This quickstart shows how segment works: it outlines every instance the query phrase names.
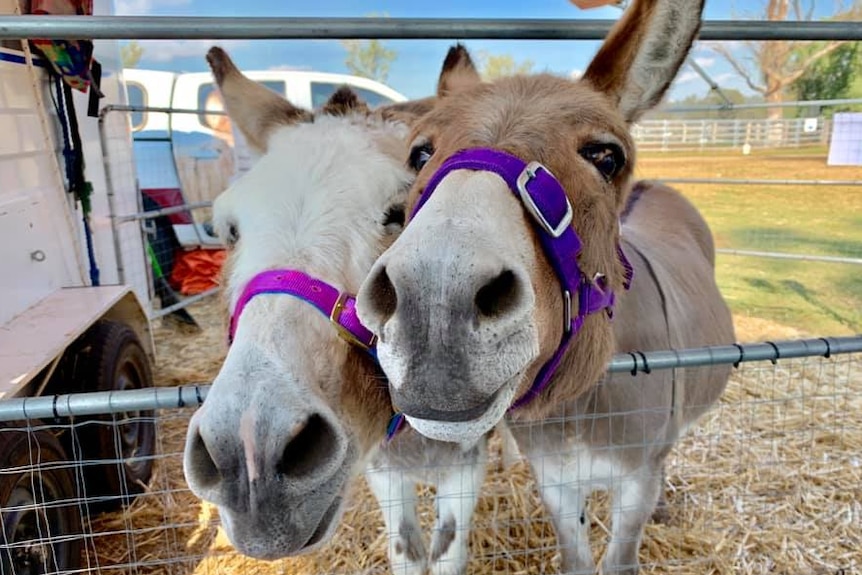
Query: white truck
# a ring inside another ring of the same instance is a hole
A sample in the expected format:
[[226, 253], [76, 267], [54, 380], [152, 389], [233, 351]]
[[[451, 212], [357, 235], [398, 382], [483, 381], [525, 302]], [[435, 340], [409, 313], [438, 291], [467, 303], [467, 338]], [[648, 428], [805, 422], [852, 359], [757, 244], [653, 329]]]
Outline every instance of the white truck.
[[[149, 268], [141, 232], [130, 228], [116, 238], [110, 220], [112, 202], [116, 214], [140, 212], [138, 190], [131, 169], [108, 173], [100, 119], [87, 115], [88, 96], [76, 91], [73, 96], [87, 179], [92, 185], [92, 212], [85, 227], [80, 203], [67, 191], [61, 109], [56, 108], [57, 96], [45, 62], [20, 41], [4, 41], [0, 47], [0, 270], [0, 399], [91, 391], [125, 390], [152, 386], [153, 341], [145, 303], [150, 299]], [[0, 422], [0, 509], [3, 538], [0, 542], [0, 572], [7, 574], [73, 571], [80, 565], [81, 531], [79, 500], [84, 497], [106, 508], [121, 504], [142, 490], [150, 477], [155, 440], [152, 413], [126, 413], [86, 421]], [[101, 86], [105, 103], [127, 103], [116, 41], [95, 41], [94, 54], [103, 67]], [[103, 120], [118, 123], [110, 126], [112, 156], [131, 158], [131, 139], [128, 115], [113, 114]], [[16, 14], [20, 9], [17, 0], [0, 0], [0, 14]], [[95, 0], [94, 13], [111, 14], [112, 0]], [[113, 177], [109, 196], [108, 176]]]

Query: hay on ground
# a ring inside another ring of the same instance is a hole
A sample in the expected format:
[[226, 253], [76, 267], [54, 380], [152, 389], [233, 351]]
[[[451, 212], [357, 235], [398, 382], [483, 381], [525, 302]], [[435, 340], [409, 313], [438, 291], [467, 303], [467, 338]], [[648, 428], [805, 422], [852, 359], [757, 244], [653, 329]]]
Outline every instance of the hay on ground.
[[[640, 554], [644, 573], [700, 574], [772, 574], [805, 575], [860, 571], [862, 562], [862, 358], [844, 356], [742, 366], [734, 375], [719, 405], [679, 444], [670, 457], [666, 487], [670, 515], [667, 524], [648, 524]], [[350, 507], [332, 543], [313, 555], [272, 562], [255, 561], [235, 554], [216, 524], [216, 512], [187, 492], [180, 467], [187, 413], [165, 412], [159, 430], [162, 459], [157, 466], [150, 493], [138, 499], [127, 511], [94, 518], [93, 531], [114, 533], [95, 537], [88, 554], [89, 564], [136, 574], [157, 575], [254, 575], [337, 573], [359, 574], [388, 572], [382, 517], [363, 479], [356, 482]], [[524, 574], [554, 573], [559, 571], [559, 553], [551, 522], [539, 498], [533, 476], [523, 461], [503, 470], [499, 441], [493, 442], [491, 468], [481, 494], [470, 537], [471, 561], [467, 572], [478, 575], [495, 573]], [[166, 386], [208, 380], [216, 373], [224, 354], [222, 319], [216, 299], [194, 306], [191, 311], [206, 329], [202, 335], [179, 334], [161, 329], [157, 333], [160, 361], [156, 379]], [[608, 521], [608, 497], [594, 496], [590, 516], [597, 557], [604, 551]], [[421, 489], [420, 518], [428, 530], [433, 520], [432, 490]], [[765, 321], [757, 324], [758, 333], [773, 337]]]

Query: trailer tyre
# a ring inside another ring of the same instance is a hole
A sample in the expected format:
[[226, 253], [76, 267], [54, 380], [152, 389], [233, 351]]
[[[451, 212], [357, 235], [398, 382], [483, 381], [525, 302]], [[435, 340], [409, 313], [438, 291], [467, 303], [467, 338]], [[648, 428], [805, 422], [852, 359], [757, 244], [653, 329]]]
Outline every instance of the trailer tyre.
[[[152, 473], [155, 432], [153, 411], [137, 411], [86, 419], [98, 421], [78, 427], [79, 448], [85, 460], [100, 459], [112, 462], [97, 466], [85, 465], [88, 496], [116, 496], [101, 505], [106, 509], [129, 503], [132, 497], [144, 491]], [[147, 388], [153, 385], [149, 361], [134, 331], [122, 323], [100, 319], [83, 337], [77, 351], [76, 388], [81, 391], [116, 391]], [[109, 426], [103, 422], [118, 422]]]
[[73, 572], [81, 567], [81, 538], [73, 535], [81, 533], [82, 526], [71, 463], [66, 467], [52, 465], [69, 460], [57, 439], [47, 431], [22, 431], [0, 430], [0, 469], [11, 471], [0, 476], [0, 502], [3, 536], [0, 547], [0, 565], [4, 574], [27, 575], [38, 575], [59, 570]]

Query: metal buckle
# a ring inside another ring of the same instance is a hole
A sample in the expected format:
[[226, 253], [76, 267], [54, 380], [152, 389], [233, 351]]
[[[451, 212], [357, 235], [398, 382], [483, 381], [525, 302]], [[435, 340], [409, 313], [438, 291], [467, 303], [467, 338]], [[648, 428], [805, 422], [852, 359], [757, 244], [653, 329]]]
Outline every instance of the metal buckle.
[[564, 329], [565, 333], [571, 332], [572, 328], [572, 303], [571, 294], [569, 290], [563, 290], [564, 310]]
[[366, 351], [370, 350], [376, 342], [377, 336], [373, 334], [370, 345], [362, 341], [353, 333], [340, 323], [340, 319], [345, 307], [346, 300], [349, 297], [347, 293], [341, 292], [338, 297], [329, 317], [330, 321], [335, 328], [338, 335], [344, 340], [350, 344], [361, 348]]
[[516, 187], [522, 202], [527, 210], [546, 232], [554, 238], [559, 238], [570, 225], [572, 221], [573, 212], [571, 204], [568, 198], [564, 196], [567, 208], [565, 214], [559, 223], [555, 226], [551, 225], [545, 216], [538, 207], [527, 189], [527, 184], [536, 177], [538, 170], [543, 170], [554, 178], [553, 174], [544, 166], [538, 162], [532, 160], [524, 169], [518, 177], [516, 181]]

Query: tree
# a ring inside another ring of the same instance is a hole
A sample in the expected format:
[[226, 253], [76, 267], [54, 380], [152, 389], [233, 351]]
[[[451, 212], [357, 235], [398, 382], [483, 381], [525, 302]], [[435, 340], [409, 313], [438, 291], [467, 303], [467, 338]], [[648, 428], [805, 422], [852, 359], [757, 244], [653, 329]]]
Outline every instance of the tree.
[[[833, 99], [847, 98], [850, 90], [862, 62], [860, 47], [860, 43], [852, 42], [843, 45], [827, 56], [819, 60], [807, 69], [804, 74], [795, 81], [792, 87], [796, 98], [800, 100]], [[818, 42], [799, 51], [794, 57], [801, 59], [807, 58], [810, 53], [819, 50], [822, 42]]]
[[391, 49], [386, 48], [381, 41], [374, 39], [372, 40], [343, 40], [342, 44], [347, 52], [345, 63], [351, 74], [368, 78], [385, 83], [388, 77], [390, 66], [397, 56], [397, 52]]
[[[733, 68], [745, 81], [749, 88], [762, 95], [767, 103], [778, 104], [782, 102], [786, 91], [822, 58], [827, 56], [847, 43], [843, 41], [832, 41], [820, 43], [815, 49], [799, 52], [804, 43], [797, 41], [764, 41], [744, 43], [756, 68], [747, 65], [725, 45], [716, 45], [713, 49], [727, 60]], [[815, 0], [811, 0], [808, 9], [802, 7], [803, 0], [767, 0], [765, 19], [771, 21], [783, 21], [792, 18], [798, 20], [812, 20]], [[769, 119], [779, 119], [783, 116], [780, 106], [769, 107], [768, 114]], [[841, 14], [836, 18], [851, 19], [861, 10], [858, 4], [851, 10]]]
[[495, 55], [481, 50], [478, 55], [480, 74], [483, 80], [490, 81], [499, 78], [519, 74], [527, 74], [532, 71], [534, 64], [532, 60], [524, 60], [520, 62], [516, 62], [513, 56], [508, 54], [501, 54]]
[[125, 68], [132, 68], [136, 66], [142, 57], [144, 50], [137, 41], [133, 40], [123, 45], [122, 45], [120, 49], [122, 66]]
[[[342, 45], [346, 51], [345, 64], [351, 74], [368, 78], [384, 83], [388, 78], [389, 70], [392, 63], [397, 57], [397, 51], [386, 48], [380, 40], [374, 39], [372, 40], [343, 40]], [[388, 13], [382, 14], [372, 13], [365, 15], [369, 17], [388, 17]]]

